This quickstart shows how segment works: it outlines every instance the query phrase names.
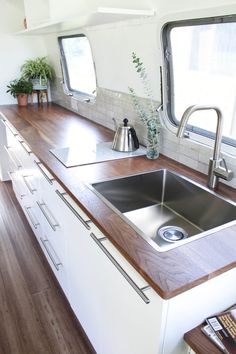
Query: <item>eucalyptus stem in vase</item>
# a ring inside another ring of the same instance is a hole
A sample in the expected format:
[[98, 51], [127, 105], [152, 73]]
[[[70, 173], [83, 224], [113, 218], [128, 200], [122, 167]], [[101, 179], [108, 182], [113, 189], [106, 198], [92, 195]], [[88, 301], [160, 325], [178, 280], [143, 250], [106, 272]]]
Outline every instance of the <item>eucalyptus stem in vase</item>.
[[147, 129], [147, 151], [146, 156], [150, 159], [155, 159], [159, 157], [160, 141], [160, 131], [161, 125], [159, 115], [159, 109], [161, 108], [161, 104], [157, 109], [154, 102], [153, 96], [148, 77], [146, 70], [144, 66], [139, 57], [133, 52], [132, 55], [132, 61], [139, 76], [141, 80], [143, 86], [144, 92], [148, 100], [146, 104], [140, 102], [140, 98], [136, 94], [134, 89], [130, 87], [128, 88], [131, 95], [132, 101], [135, 109], [141, 121], [143, 122]]

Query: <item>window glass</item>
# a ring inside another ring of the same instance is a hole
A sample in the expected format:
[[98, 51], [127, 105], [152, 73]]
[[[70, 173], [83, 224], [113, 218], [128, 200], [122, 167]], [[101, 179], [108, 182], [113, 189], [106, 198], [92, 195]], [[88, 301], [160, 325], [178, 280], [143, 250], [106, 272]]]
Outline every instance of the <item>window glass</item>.
[[[236, 124], [236, 42], [235, 38], [236, 28], [236, 22], [224, 22], [228, 19], [217, 19], [207, 19], [203, 22], [192, 23], [189, 21], [178, 23], [168, 24], [163, 32], [164, 33], [165, 59], [168, 81], [167, 85], [168, 89], [168, 113], [173, 122], [177, 125], [185, 109], [194, 104], [205, 104], [218, 106], [222, 111], [224, 119], [223, 134], [227, 143], [236, 144]], [[210, 136], [216, 129], [216, 117], [214, 111], [198, 111], [193, 114], [189, 120], [190, 130]]]
[[89, 42], [86, 36], [82, 35], [77, 35], [79, 36], [61, 37], [59, 38], [59, 42], [61, 51], [61, 55], [64, 78], [66, 90], [74, 94], [78, 93], [84, 95], [95, 96], [96, 88], [96, 80], [94, 66], [91, 49]]

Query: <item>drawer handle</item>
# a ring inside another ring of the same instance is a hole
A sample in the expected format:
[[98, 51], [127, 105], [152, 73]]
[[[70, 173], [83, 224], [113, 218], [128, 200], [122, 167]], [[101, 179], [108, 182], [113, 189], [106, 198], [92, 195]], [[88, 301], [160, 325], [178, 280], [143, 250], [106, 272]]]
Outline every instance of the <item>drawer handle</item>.
[[33, 187], [32, 188], [30, 184], [27, 180], [27, 178], [31, 176], [25, 175], [27, 176], [22, 176], [22, 178], [26, 186], [32, 195], [33, 194], [38, 190], [36, 189]]
[[14, 164], [17, 169], [22, 168], [22, 166], [20, 162], [18, 161], [13, 152], [10, 152], [10, 148], [11, 147], [7, 146], [4, 145], [5, 150], [6, 150], [8, 155]]
[[94, 233], [90, 233], [90, 235], [95, 242], [109, 259], [117, 269], [124, 277], [136, 292], [142, 299], [146, 304], [149, 304], [150, 303], [150, 299], [145, 295], [144, 291], [150, 289], [150, 287], [149, 285], [142, 288], [139, 287], [127, 273], [122, 267], [110, 253], [105, 247], [102, 243], [102, 241], [106, 239], [106, 237], [104, 237], [100, 239], [96, 237]]
[[50, 217], [45, 209], [49, 210], [48, 209], [48, 208], [46, 204], [45, 203], [41, 203], [37, 201], [38, 202], [36, 202], [41, 211], [46, 219], [50, 226], [53, 230], [54, 231], [56, 231], [56, 227], [59, 227], [59, 224], [57, 222], [53, 223], [50, 218]]
[[42, 163], [41, 162], [37, 162], [35, 159], [34, 162], [37, 166], [47, 181], [52, 185], [53, 183], [54, 178], [50, 178], [45, 172], [41, 166]]
[[12, 176], [15, 172], [16, 171], [12, 171], [8, 170], [7, 172], [11, 180], [13, 181], [13, 177]]
[[[15, 182], [13, 176], [16, 172], [12, 171], [7, 171], [8, 174], [13, 184], [13, 189], [14, 189], [16, 188], [17, 190], [16, 185], [15, 187]], [[27, 195], [18, 192], [20, 198], [21, 200]]]
[[25, 210], [34, 228], [37, 229], [38, 226], [40, 225], [39, 222], [35, 222], [34, 219], [34, 218], [31, 213], [31, 209], [33, 208], [29, 207], [25, 207]]
[[89, 230], [92, 228], [90, 226], [82, 217], [72, 206], [67, 200], [64, 196], [65, 195], [68, 193], [62, 193], [58, 190], [56, 190], [56, 193], [62, 200], [66, 205], [73, 213], [85, 227]]
[[44, 240], [41, 236], [40, 239], [46, 251], [54, 266], [57, 271], [58, 271], [60, 270], [59, 266], [63, 264], [60, 262], [56, 262], [56, 260], [54, 258], [47, 245], [47, 243], [49, 244], [51, 243], [47, 240]]
[[23, 148], [28, 155], [30, 155], [32, 152], [25, 142], [24, 141], [20, 141], [20, 143]]

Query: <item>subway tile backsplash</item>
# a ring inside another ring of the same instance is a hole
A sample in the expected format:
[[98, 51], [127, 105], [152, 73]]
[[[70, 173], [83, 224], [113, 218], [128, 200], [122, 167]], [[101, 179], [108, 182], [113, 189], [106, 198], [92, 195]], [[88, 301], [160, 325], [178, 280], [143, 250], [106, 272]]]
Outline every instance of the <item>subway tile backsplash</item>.
[[[114, 117], [119, 125], [126, 117], [133, 126], [134, 126], [141, 144], [146, 145], [146, 129], [140, 120], [134, 109], [131, 98], [129, 94], [113, 91], [102, 88], [97, 88], [97, 93], [96, 102], [92, 104], [79, 101], [65, 94], [61, 83], [61, 79], [57, 78], [51, 86], [51, 93], [52, 101], [91, 120], [96, 122], [115, 131], [113, 119]], [[189, 139], [179, 139], [165, 128], [163, 128], [161, 132], [161, 143], [160, 152], [164, 155], [207, 175], [208, 167], [208, 163], [209, 159], [212, 155], [212, 148], [202, 144], [200, 144]], [[236, 157], [227, 154], [226, 158], [228, 165], [228, 167], [234, 171], [234, 177], [231, 182], [221, 181], [226, 184], [236, 188]], [[145, 104], [145, 99], [142, 100]]]

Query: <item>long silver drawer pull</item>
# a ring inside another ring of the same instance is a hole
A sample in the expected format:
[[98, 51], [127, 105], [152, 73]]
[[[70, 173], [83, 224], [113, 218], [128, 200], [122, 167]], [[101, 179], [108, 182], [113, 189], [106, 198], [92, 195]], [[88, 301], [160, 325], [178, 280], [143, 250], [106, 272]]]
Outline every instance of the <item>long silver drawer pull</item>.
[[18, 158], [16, 158], [14, 153], [9, 151], [10, 149], [10, 147], [9, 146], [5, 146], [4, 144], [4, 147], [7, 152], [7, 153], [17, 169], [22, 168], [22, 167], [21, 163], [16, 159]]
[[[110, 253], [105, 247], [102, 243], [101, 240], [96, 237], [94, 233], [90, 233], [90, 235], [92, 238], [100, 248], [114, 265], [118, 270], [124, 277], [146, 304], [148, 304], [150, 303], [150, 299], [142, 292], [148, 289], [148, 287], [140, 288], [127, 273], [122, 267]], [[101, 239], [104, 240], [104, 238]]]
[[45, 212], [45, 208], [48, 209], [47, 205], [45, 203], [41, 203], [37, 201], [38, 202], [36, 202], [41, 211], [49, 224], [54, 231], [56, 231], [56, 227], [59, 227], [59, 224], [57, 222], [53, 223], [50, 218], [50, 217], [46, 211]]
[[34, 228], [37, 229], [38, 225], [39, 227], [39, 222], [35, 222], [33, 217], [30, 211], [31, 211], [32, 208], [30, 207], [25, 207], [25, 210]]
[[60, 269], [59, 266], [63, 264], [60, 262], [56, 262], [47, 245], [47, 243], [50, 244], [48, 240], [44, 240], [41, 236], [40, 239], [48, 255], [57, 271], [61, 270]]
[[37, 191], [37, 189], [31, 186], [29, 182], [27, 180], [28, 177], [31, 177], [27, 175], [24, 176], [22, 176], [24, 182], [26, 186], [32, 195], [33, 194]]
[[25, 142], [24, 141], [20, 141], [20, 143], [23, 148], [28, 155], [30, 155], [32, 152]]
[[87, 221], [86, 222], [83, 218], [73, 207], [67, 200], [64, 196], [68, 193], [64, 192], [62, 193], [58, 190], [56, 190], [57, 195], [59, 196], [66, 205], [73, 213], [85, 227], [89, 230], [91, 229], [91, 228]]
[[50, 184], [53, 184], [54, 178], [50, 178], [45, 172], [41, 166], [42, 163], [40, 162], [36, 162], [38, 161], [34, 160], [35, 164], [36, 164], [43, 175]]

